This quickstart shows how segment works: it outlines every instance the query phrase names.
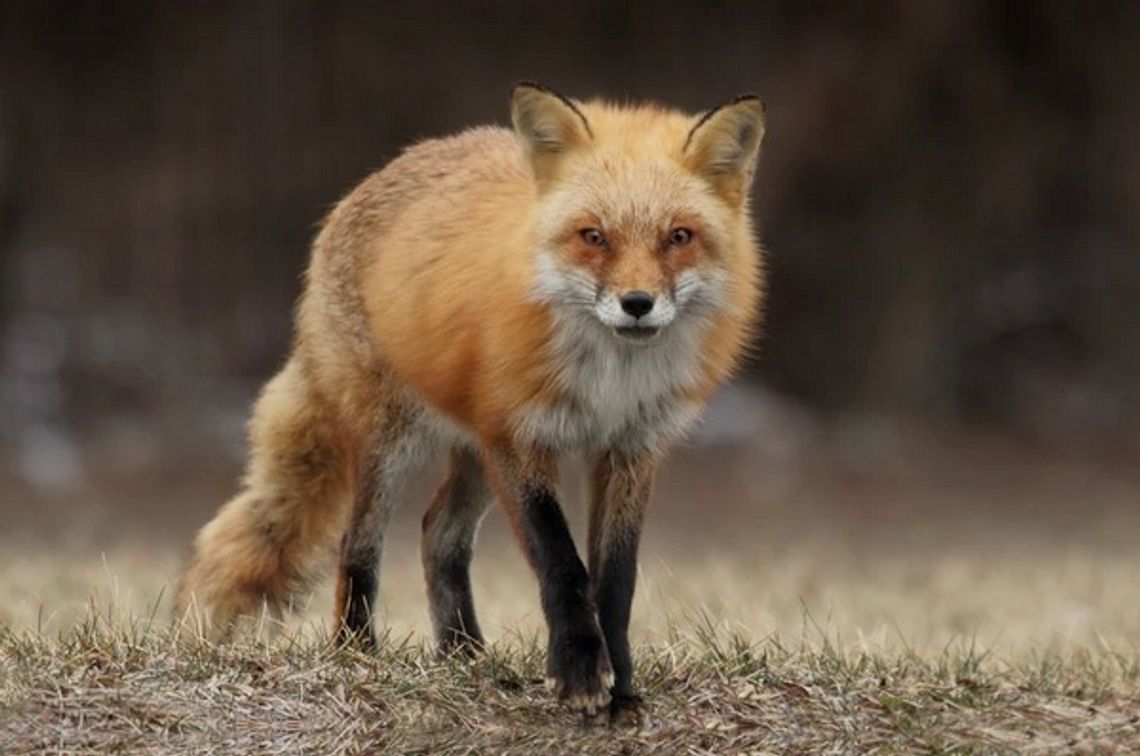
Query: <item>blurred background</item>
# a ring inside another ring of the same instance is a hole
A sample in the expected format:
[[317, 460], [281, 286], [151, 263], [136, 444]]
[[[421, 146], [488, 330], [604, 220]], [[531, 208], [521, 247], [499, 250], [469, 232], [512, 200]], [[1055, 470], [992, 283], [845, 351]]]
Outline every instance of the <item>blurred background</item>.
[[[482, 123], [505, 123], [508, 91], [517, 80], [535, 80], [579, 98], [650, 99], [696, 112], [744, 91], [763, 95], [770, 117], [754, 199], [771, 275], [767, 325], [758, 358], [718, 403], [659, 487], [661, 519], [652, 554], [695, 551], [669, 533], [709, 532], [709, 551], [735, 537], [776, 550], [812, 541], [845, 543], [860, 565], [877, 554], [938, 546], [974, 565], [978, 549], [1127, 554], [1139, 533], [1140, 380], [1140, 4], [1036, 0], [728, 3], [364, 3], [275, 0], [188, 3], [0, 0], [0, 517], [12, 543], [78, 543], [96, 551], [138, 532], [166, 535], [177, 550], [234, 489], [244, 452], [243, 425], [256, 391], [284, 360], [309, 241], [331, 204], [410, 142]], [[692, 503], [717, 487], [731, 493], [719, 532]], [[804, 597], [815, 583], [805, 578], [788, 595]]]

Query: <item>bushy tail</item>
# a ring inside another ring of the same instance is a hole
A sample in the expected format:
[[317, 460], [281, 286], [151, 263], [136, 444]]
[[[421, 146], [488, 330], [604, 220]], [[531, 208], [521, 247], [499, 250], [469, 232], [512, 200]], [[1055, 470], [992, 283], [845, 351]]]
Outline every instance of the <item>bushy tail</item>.
[[227, 631], [240, 616], [255, 614], [266, 608], [277, 615], [290, 607], [295, 596], [308, 587], [346, 527], [350, 490], [346, 451], [338, 446], [334, 416], [312, 389], [299, 363], [294, 359], [263, 389], [250, 424], [251, 456], [241, 492], [222, 507], [213, 520], [202, 529], [195, 540], [194, 553], [179, 586], [176, 617], [183, 621], [202, 621], [212, 636]]

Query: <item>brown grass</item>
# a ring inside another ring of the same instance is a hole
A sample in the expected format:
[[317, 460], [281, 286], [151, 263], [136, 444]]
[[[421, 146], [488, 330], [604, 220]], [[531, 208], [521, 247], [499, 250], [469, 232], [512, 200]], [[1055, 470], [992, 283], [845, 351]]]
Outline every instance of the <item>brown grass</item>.
[[388, 635], [374, 655], [294, 637], [216, 645], [178, 638], [146, 621], [111, 620], [93, 612], [84, 623], [58, 637], [0, 629], [0, 700], [6, 713], [0, 725], [0, 751], [5, 753], [212, 752], [241, 753], [542, 753], [975, 752], [1111, 752], [1140, 747], [1140, 669], [1136, 660], [1110, 654], [1043, 655], [1012, 665], [995, 662], [966, 644], [930, 657], [846, 653], [820, 635], [755, 642], [739, 636], [722, 637], [708, 624], [679, 629], [671, 641], [638, 647], [637, 662], [641, 683], [651, 703], [651, 724], [645, 729], [611, 728], [602, 720], [589, 722], [551, 702], [542, 685], [542, 649], [532, 636], [501, 640], [476, 661], [436, 660], [416, 640]]
[[[558, 706], [543, 689], [541, 628], [529, 576], [509, 549], [490, 548], [475, 582], [494, 643], [489, 654], [473, 662], [435, 659], [426, 647], [426, 626], [415, 560], [393, 558], [387, 576], [386, 637], [375, 655], [331, 646], [324, 623], [328, 588], [286, 626], [265, 619], [235, 643], [218, 645], [173, 636], [161, 583], [177, 564], [172, 552], [120, 551], [92, 563], [11, 551], [0, 559], [0, 587], [9, 599], [0, 635], [0, 753], [216, 752], [229, 753], [563, 753], [946, 752], [1119, 752], [1140, 748], [1140, 657], [1129, 646], [1135, 603], [1112, 601], [1109, 591], [1126, 591], [1139, 566], [1132, 560], [1070, 556], [1053, 564], [986, 561], [986, 569], [967, 570], [952, 560], [889, 562], [862, 571], [834, 552], [797, 565], [741, 556], [702, 567], [649, 561], [642, 579], [635, 629], [638, 681], [651, 705], [651, 726], [639, 731], [589, 722]], [[1055, 628], [1078, 599], [1086, 603], [1086, 627], [1066, 634], [1030, 631]], [[1089, 593], [1094, 575], [1110, 583], [1106, 591]], [[17, 583], [28, 591], [22, 602], [11, 600]], [[979, 622], [975, 607], [986, 607], [993, 617]], [[970, 634], [954, 628], [973, 615]], [[37, 595], [52, 602], [32, 612]]]

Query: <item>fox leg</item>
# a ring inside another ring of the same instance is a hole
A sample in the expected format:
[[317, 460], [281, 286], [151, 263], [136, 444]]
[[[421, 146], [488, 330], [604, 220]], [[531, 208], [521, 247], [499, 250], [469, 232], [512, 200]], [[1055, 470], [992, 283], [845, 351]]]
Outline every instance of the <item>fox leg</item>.
[[579, 557], [561, 509], [554, 494], [555, 466], [553, 458], [544, 453], [521, 453], [500, 448], [486, 451], [488, 474], [524, 553], [538, 577], [542, 605], [549, 632], [547, 667], [548, 683], [561, 700], [566, 700], [574, 707], [593, 713], [608, 702], [613, 681], [613, 672], [590, 592], [589, 576]]
[[452, 450], [449, 474], [423, 519], [423, 532], [421, 552], [433, 624], [439, 650], [442, 654], [457, 649], [469, 652], [482, 647], [484, 641], [475, 614], [469, 572], [475, 536], [491, 498], [491, 493], [477, 452], [457, 447]]
[[632, 459], [611, 451], [597, 461], [592, 473], [589, 521], [589, 559], [592, 595], [597, 605], [601, 627], [607, 644], [614, 673], [610, 716], [617, 718], [629, 711], [638, 719], [642, 719], [641, 700], [635, 693], [632, 684], [632, 664], [628, 635], [629, 619], [637, 572], [637, 555], [642, 525], [649, 498], [655, 463], [650, 459]]
[[348, 484], [346, 451], [337, 442], [336, 422], [329, 407], [316, 395], [300, 363], [294, 358], [264, 387], [249, 425], [251, 452], [243, 487], [197, 535], [192, 558], [181, 579], [176, 607], [183, 620], [191, 607], [198, 609], [212, 636], [228, 634], [238, 617], [255, 613], [266, 607], [276, 615], [288, 606], [294, 596], [306, 587], [322, 557], [330, 556], [338, 534], [343, 530], [347, 507]]
[[352, 512], [343, 538], [336, 593], [337, 635], [340, 640], [356, 639], [372, 645], [376, 639], [373, 621], [385, 533], [396, 505], [403, 494], [408, 480], [424, 462], [430, 449], [430, 439], [416, 423], [415, 412], [402, 408], [388, 409], [369, 449], [362, 450], [357, 470]]

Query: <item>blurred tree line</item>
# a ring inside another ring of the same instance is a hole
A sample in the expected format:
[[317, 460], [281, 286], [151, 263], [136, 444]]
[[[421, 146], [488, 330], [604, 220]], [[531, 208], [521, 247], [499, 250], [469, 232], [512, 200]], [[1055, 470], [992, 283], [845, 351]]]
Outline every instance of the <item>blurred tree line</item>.
[[486, 122], [506, 123], [506, 96], [515, 80], [536, 79], [578, 97], [657, 99], [695, 112], [743, 91], [758, 91], [768, 100], [770, 123], [755, 197], [771, 273], [767, 334], [750, 375], [825, 412], [887, 412], [939, 422], [976, 424], [1067, 444], [1112, 443], [1135, 437], [1140, 421], [1140, 97], [1140, 3], [1068, 3], [1059, 0], [703, 3], [365, 3], [262, 0], [187, 3], [0, 0], [0, 439], [2, 445], [53, 444], [73, 434], [160, 434], [167, 444], [198, 444], [246, 403], [286, 354], [292, 306], [314, 228], [333, 201], [411, 141]]

